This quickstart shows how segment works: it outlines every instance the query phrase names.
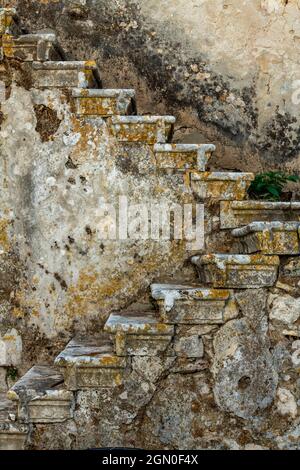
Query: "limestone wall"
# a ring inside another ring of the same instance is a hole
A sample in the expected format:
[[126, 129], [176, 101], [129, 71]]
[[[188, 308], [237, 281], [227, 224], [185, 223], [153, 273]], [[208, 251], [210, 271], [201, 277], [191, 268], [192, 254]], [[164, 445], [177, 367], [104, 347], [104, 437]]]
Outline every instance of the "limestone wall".
[[218, 143], [218, 151], [214, 163], [217, 168], [243, 169], [278, 166], [296, 170], [299, 151], [299, 69], [298, 65], [300, 24], [299, 19], [299, 0], [255, 0], [251, 1], [201, 0], [120, 0], [116, 1], [84, 0], [15, 0], [23, 22], [29, 30], [52, 28], [57, 32], [70, 57], [79, 58], [85, 53], [96, 59], [100, 65], [105, 86], [133, 86], [138, 89], [139, 112], [174, 112], [179, 120], [175, 137], [179, 140], [202, 142], [208, 139]]

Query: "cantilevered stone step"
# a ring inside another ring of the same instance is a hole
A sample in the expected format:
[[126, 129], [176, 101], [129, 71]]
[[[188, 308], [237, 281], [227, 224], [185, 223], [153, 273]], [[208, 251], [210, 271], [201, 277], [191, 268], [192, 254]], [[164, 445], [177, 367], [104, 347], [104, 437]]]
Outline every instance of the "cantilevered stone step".
[[134, 114], [136, 109], [135, 96], [135, 91], [131, 89], [89, 89], [75, 88], [72, 92], [75, 101], [76, 109], [76, 114], [79, 116], [101, 116], [106, 117], [114, 115], [125, 115]]
[[170, 171], [174, 170], [179, 171], [184, 171], [193, 169], [201, 171], [205, 171], [208, 162], [212, 154], [215, 150], [215, 146], [211, 144], [154, 144], [154, 150], [157, 168], [163, 171]]
[[18, 25], [18, 18], [17, 13], [15, 8], [0, 8], [0, 36], [2, 36], [8, 34], [17, 34], [19, 30]]
[[102, 85], [98, 69], [95, 61], [50, 61], [48, 62], [32, 62], [32, 74], [34, 86], [38, 88], [96, 88]]
[[34, 366], [15, 384], [7, 394], [8, 399], [18, 402], [18, 420], [27, 423], [55, 423], [62, 422], [72, 417], [72, 408], [73, 396], [72, 392], [66, 390], [63, 383], [63, 377], [57, 368], [49, 366]]
[[0, 450], [24, 450], [25, 445], [27, 437], [29, 432], [28, 425], [16, 423], [0, 423]]
[[110, 118], [110, 123], [113, 133], [120, 142], [126, 142], [131, 143], [138, 142], [146, 144], [165, 143], [169, 141], [172, 137], [175, 120], [175, 117], [171, 116], [150, 116], [114, 116]]
[[98, 337], [79, 338], [74, 338], [59, 355], [55, 360], [55, 364], [60, 367], [64, 376], [66, 387], [70, 390], [76, 390], [92, 388], [98, 388], [113, 387], [121, 385], [126, 367], [126, 359], [115, 355], [113, 344], [108, 335], [102, 335]]
[[57, 42], [55, 34], [47, 33], [41, 33], [39, 34], [30, 34], [17, 37], [6, 35], [3, 38], [3, 53], [5, 57], [19, 59], [26, 62], [56, 60], [61, 60], [63, 53]]
[[243, 227], [234, 229], [231, 234], [238, 239], [238, 248], [241, 253], [250, 253], [261, 252], [265, 254], [286, 255], [291, 255], [300, 254], [300, 243], [299, 239], [300, 227], [300, 222], [273, 222], [253, 222]]
[[155, 356], [165, 351], [170, 343], [174, 332], [174, 326], [161, 323], [158, 317], [152, 312], [139, 312], [135, 311], [131, 312], [126, 311], [118, 313], [112, 313], [106, 323], [104, 329], [111, 334], [115, 334], [115, 345], [117, 355], [122, 356], [132, 355], [137, 356]]
[[243, 200], [246, 196], [247, 190], [254, 178], [254, 173], [222, 172], [191, 172], [191, 187], [194, 193], [202, 199], [210, 198], [216, 200]]
[[284, 222], [289, 221], [300, 221], [300, 202], [274, 202], [262, 201], [249, 200], [245, 201], [222, 201], [220, 207], [221, 228], [226, 229], [235, 228], [247, 225], [252, 222], [263, 221], [271, 222], [272, 221], [280, 221]]
[[152, 297], [157, 301], [161, 317], [164, 322], [170, 324], [189, 324], [193, 325], [202, 324], [220, 324], [224, 323], [225, 310], [230, 307], [229, 303], [230, 291], [223, 289], [216, 289], [202, 288], [195, 286], [168, 284], [152, 284], [151, 289]]
[[201, 282], [203, 282], [214, 287], [237, 288], [250, 288], [269, 287], [275, 284], [277, 277], [279, 262], [279, 256], [251, 255], [229, 254], [210, 254], [201, 256], [193, 256], [192, 263], [196, 265]]

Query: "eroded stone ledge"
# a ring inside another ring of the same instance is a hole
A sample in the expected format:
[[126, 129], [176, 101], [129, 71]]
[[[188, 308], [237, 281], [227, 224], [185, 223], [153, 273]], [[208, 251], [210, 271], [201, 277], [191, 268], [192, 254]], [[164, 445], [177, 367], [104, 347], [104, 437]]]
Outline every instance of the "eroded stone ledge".
[[120, 142], [138, 142], [152, 145], [156, 143], [167, 143], [172, 135], [176, 118], [172, 116], [150, 116], [113, 116], [108, 120], [113, 133]]
[[32, 62], [32, 73], [33, 85], [37, 88], [98, 88], [101, 84], [100, 75], [95, 61], [91, 60], [92, 61], [68, 61], [64, 62], [60, 61], [38, 62]]
[[269, 287], [275, 284], [277, 277], [279, 262], [278, 256], [223, 254], [210, 254], [201, 256], [194, 256], [191, 263], [195, 264], [201, 281], [215, 287], [240, 288], [244, 289], [249, 288]]
[[202, 171], [205, 171], [208, 162], [212, 154], [216, 148], [213, 144], [154, 144], [154, 150], [157, 167], [162, 170], [168, 170], [185, 171], [191, 169]]
[[247, 225], [252, 222], [263, 221], [280, 221], [284, 222], [289, 221], [295, 221], [300, 220], [300, 202], [279, 202], [257, 201], [250, 200], [246, 201], [221, 201], [220, 206], [221, 229], [226, 229], [235, 228]]
[[105, 117], [115, 115], [123, 115], [134, 114], [136, 109], [135, 96], [135, 91], [132, 89], [86, 89], [78, 88], [73, 90], [72, 91], [72, 95], [75, 101], [76, 109], [76, 114], [79, 116], [101, 116]]
[[252, 222], [246, 226], [232, 230], [232, 235], [238, 239], [238, 251], [245, 253], [261, 252], [267, 254], [289, 255], [290, 254], [300, 254], [300, 245], [299, 236], [300, 222]]

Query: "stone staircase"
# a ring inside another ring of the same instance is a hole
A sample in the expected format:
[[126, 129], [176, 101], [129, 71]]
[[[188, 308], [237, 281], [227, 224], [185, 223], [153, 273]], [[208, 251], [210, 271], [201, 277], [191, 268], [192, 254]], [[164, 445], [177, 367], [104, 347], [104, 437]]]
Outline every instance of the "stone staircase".
[[[265, 288], [275, 286], [281, 255], [299, 255], [300, 202], [281, 203], [247, 200], [247, 189], [255, 176], [251, 173], [205, 171], [210, 157], [215, 148], [212, 144], [170, 144], [175, 122], [174, 116], [136, 116], [135, 90], [101, 89], [100, 74], [94, 61], [66, 61], [54, 34], [35, 34], [15, 36], [19, 32], [16, 13], [13, 9], [0, 9], [2, 43], [1, 52], [3, 58], [20, 60], [30, 64], [32, 73], [32, 86], [36, 88], [59, 88], [71, 93], [75, 115], [88, 119], [100, 116], [106, 119], [111, 133], [120, 143], [150, 145], [158, 171], [179, 175], [186, 181], [190, 192], [199, 200], [212, 203], [219, 208], [214, 217], [207, 206], [206, 222], [215, 217], [214, 232], [227, 234], [230, 239], [226, 253], [195, 254], [191, 260], [199, 275], [199, 283], [181, 284], [160, 283], [152, 284], [150, 301], [144, 306], [110, 314], [102, 331], [98, 335], [75, 337], [56, 358], [54, 365], [35, 365], [8, 392], [0, 394], [0, 449], [21, 449], [30, 447], [34, 425], [50, 426], [73, 419], [75, 410], [80, 406], [77, 401], [78, 391], [116, 389], [125, 383], [135, 358], [159, 357], [176, 365], [174, 370], [195, 371], [204, 367], [203, 362], [207, 357], [203, 337], [239, 315], [235, 300], [235, 290]], [[10, 365], [8, 357], [7, 363], [0, 365], [6, 367]]]

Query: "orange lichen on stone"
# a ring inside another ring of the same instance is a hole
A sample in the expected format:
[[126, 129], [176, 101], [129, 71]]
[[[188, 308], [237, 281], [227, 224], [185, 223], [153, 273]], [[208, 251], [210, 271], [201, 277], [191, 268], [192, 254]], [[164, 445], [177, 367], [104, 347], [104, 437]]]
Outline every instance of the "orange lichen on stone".
[[8, 233], [8, 228], [11, 222], [9, 220], [5, 219], [0, 219], [0, 253], [1, 251], [6, 252], [8, 252], [10, 248], [10, 243]]

